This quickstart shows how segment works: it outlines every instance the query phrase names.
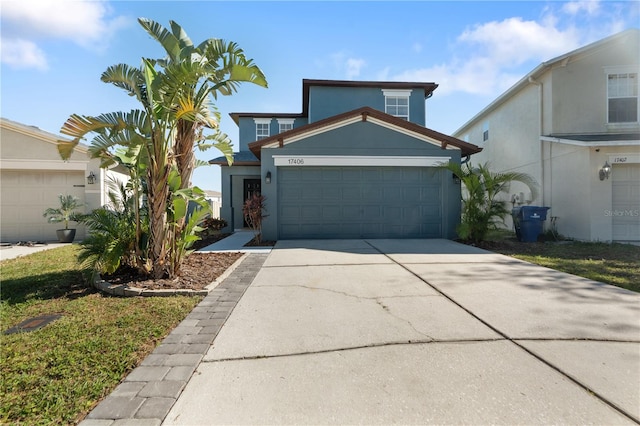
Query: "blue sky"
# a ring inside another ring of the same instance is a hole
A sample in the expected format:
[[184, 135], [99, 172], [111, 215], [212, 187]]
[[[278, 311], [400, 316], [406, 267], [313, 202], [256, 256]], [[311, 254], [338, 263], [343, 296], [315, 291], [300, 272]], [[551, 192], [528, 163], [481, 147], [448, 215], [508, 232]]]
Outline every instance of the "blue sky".
[[[269, 82], [269, 89], [245, 85], [233, 96], [221, 98], [215, 103], [223, 116], [220, 128], [237, 142], [237, 128], [227, 114], [231, 112], [301, 112], [302, 79], [374, 80], [435, 82], [440, 85], [427, 104], [427, 127], [450, 134], [514, 83], [542, 62], [589, 43], [626, 29], [640, 26], [640, 2], [636, 1], [502, 1], [392, 2], [374, 1], [281, 2], [137, 1], [3, 0], [0, 4], [1, 34], [0, 116], [56, 133], [70, 114], [96, 115], [101, 113], [136, 108], [135, 103], [121, 89], [100, 82], [100, 75], [108, 66], [119, 63], [139, 66], [141, 57], [161, 57], [162, 50], [137, 23], [137, 17], [150, 18], [168, 27], [170, 19], [179, 22], [196, 44], [207, 38], [221, 38], [237, 42], [265, 73]], [[218, 166], [197, 169], [193, 183], [204, 189], [220, 190], [220, 175]], [[197, 156], [206, 161], [219, 155], [214, 149]]]

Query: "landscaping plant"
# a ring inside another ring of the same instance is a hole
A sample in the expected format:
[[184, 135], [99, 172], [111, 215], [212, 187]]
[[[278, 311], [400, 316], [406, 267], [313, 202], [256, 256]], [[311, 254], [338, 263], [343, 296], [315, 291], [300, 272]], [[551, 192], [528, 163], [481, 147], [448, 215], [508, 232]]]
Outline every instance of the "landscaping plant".
[[265, 203], [266, 197], [258, 193], [255, 193], [247, 199], [243, 205], [243, 213], [245, 221], [254, 232], [256, 243], [261, 243], [262, 229], [262, 219], [267, 216], [263, 213], [266, 211]]
[[505, 217], [511, 213], [506, 202], [499, 197], [503, 194], [508, 193], [511, 183], [515, 181], [525, 184], [529, 189], [534, 199], [537, 195], [537, 183], [529, 174], [514, 172], [494, 172], [490, 170], [488, 162], [475, 167], [468, 163], [461, 165], [450, 163], [442, 167], [452, 172], [461, 182], [464, 187], [462, 203], [462, 211], [461, 222], [457, 229], [458, 236], [462, 239], [475, 243], [483, 242], [490, 231], [498, 229], [499, 225], [504, 223]]
[[[136, 250], [137, 241], [136, 236], [137, 229], [136, 220], [140, 222], [143, 235], [148, 233], [148, 218], [144, 209], [142, 214], [134, 210], [134, 192], [131, 186], [134, 181], [130, 181], [126, 185], [120, 182], [110, 182], [109, 205], [95, 210], [80, 219], [90, 232], [88, 237], [80, 243], [81, 248], [78, 257], [79, 261], [88, 271], [102, 273], [112, 274], [122, 266], [135, 269], [138, 262], [135, 255], [141, 251]], [[144, 244], [145, 238], [140, 242]]]
[[43, 217], [46, 217], [49, 223], [64, 223], [65, 229], [69, 229], [69, 221], [78, 221], [81, 215], [77, 210], [82, 206], [78, 198], [71, 195], [65, 195], [61, 194], [57, 197], [59, 198], [60, 206], [56, 208], [47, 208], [43, 214]]
[[[132, 179], [139, 179], [145, 195], [149, 221], [148, 242], [138, 256], [137, 268], [141, 274], [148, 274], [155, 279], [175, 276], [196, 227], [188, 222], [187, 211], [182, 200], [189, 198], [199, 204], [201, 191], [185, 192], [191, 185], [191, 175], [195, 167], [206, 163], [196, 160], [193, 149], [206, 150], [214, 146], [223, 153], [231, 165], [233, 152], [229, 137], [219, 131], [220, 115], [211, 102], [214, 97], [235, 93], [242, 82], [250, 82], [266, 88], [267, 82], [262, 72], [235, 43], [217, 39], [208, 39], [195, 46], [181, 26], [171, 20], [171, 31], [153, 21], [142, 18], [138, 21], [151, 37], [160, 43], [167, 56], [161, 59], [143, 58], [141, 68], [120, 64], [109, 67], [102, 75], [101, 79], [124, 90], [138, 101], [140, 108], [127, 112], [116, 112], [93, 116], [71, 115], [60, 131], [72, 137], [72, 142], [59, 142], [59, 151], [63, 159], [69, 158], [75, 146], [90, 133], [94, 135], [89, 151], [94, 158], [101, 158], [103, 167], [127, 159]], [[143, 236], [139, 227], [136, 233], [136, 249], [143, 247], [140, 240]], [[113, 150], [120, 147], [120, 158], [116, 158]], [[205, 129], [212, 133], [205, 136]]]

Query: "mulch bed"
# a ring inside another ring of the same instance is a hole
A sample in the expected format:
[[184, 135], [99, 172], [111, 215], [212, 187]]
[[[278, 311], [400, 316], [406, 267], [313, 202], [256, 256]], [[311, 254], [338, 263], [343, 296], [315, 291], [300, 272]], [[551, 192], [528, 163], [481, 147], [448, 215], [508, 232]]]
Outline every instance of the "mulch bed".
[[[174, 279], [166, 279], [154, 280], [141, 276], [131, 269], [122, 269], [113, 274], [103, 276], [103, 279], [113, 284], [121, 285], [125, 284], [131, 287], [156, 290], [161, 289], [184, 289], [199, 290], [203, 289], [221, 275], [236, 261], [244, 254], [238, 252], [232, 253], [217, 253], [193, 253], [184, 260], [179, 276]], [[206, 247], [231, 235], [230, 233], [207, 236], [192, 246], [193, 251]], [[262, 246], [274, 246], [276, 241], [264, 241], [257, 243], [255, 238], [245, 245], [253, 247]]]

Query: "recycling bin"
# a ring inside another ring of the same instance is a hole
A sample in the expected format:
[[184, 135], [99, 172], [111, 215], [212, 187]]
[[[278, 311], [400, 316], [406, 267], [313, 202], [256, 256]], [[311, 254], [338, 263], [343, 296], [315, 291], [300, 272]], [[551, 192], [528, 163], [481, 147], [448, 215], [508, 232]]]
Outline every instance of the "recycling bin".
[[542, 233], [543, 227], [543, 222], [546, 220], [547, 212], [550, 208], [549, 207], [531, 206], [524, 206], [512, 209], [512, 216], [514, 220], [514, 224], [518, 240], [522, 242], [537, 242], [538, 236]]

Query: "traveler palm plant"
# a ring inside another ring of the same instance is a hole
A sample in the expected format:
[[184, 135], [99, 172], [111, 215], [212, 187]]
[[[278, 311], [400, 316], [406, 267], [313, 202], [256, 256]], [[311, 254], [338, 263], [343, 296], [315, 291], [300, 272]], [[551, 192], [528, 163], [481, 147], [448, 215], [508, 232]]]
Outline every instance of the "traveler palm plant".
[[[140, 69], [123, 64], [110, 67], [102, 74], [102, 80], [123, 89], [140, 103], [141, 108], [127, 113], [120, 112], [100, 115], [96, 117], [72, 115], [63, 126], [61, 132], [72, 137], [72, 141], [58, 144], [62, 158], [68, 158], [76, 144], [89, 133], [96, 133], [90, 151], [93, 156], [102, 158], [106, 162], [113, 161], [112, 150], [114, 146], [123, 146], [131, 152], [137, 152], [135, 171], [144, 173], [140, 177], [146, 181], [146, 191], [149, 219], [150, 236], [147, 255], [151, 276], [157, 278], [174, 275], [179, 269], [184, 252], [170, 248], [177, 235], [183, 235], [187, 217], [175, 218], [172, 226], [167, 225], [170, 195], [169, 177], [174, 169], [180, 177], [180, 190], [189, 187], [193, 169], [198, 165], [193, 152], [196, 146], [202, 151], [216, 146], [232, 163], [233, 149], [227, 136], [219, 131], [220, 114], [213, 108], [211, 97], [233, 94], [241, 82], [249, 82], [266, 87], [266, 79], [261, 71], [235, 43], [210, 38], [196, 47], [181, 26], [171, 20], [171, 32], [154, 21], [141, 18], [139, 22], [148, 33], [161, 44], [168, 56], [163, 59], [144, 59]], [[204, 136], [204, 129], [212, 129], [213, 135]]]

